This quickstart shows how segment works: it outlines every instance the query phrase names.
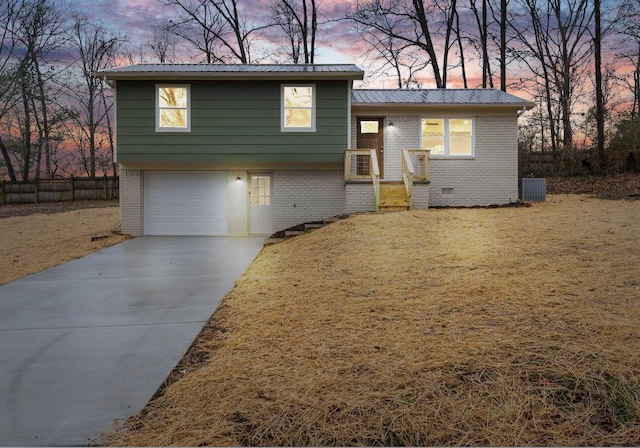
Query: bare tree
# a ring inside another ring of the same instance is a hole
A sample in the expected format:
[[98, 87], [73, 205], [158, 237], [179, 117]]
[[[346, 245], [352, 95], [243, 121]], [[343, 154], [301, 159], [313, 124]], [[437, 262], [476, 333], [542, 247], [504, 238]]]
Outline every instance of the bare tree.
[[[17, 15], [19, 8], [19, 0], [7, 0], [0, 5], [0, 122], [5, 116], [15, 105], [17, 100], [16, 91], [18, 86], [18, 82], [22, 68], [14, 64], [14, 60], [15, 56], [14, 51], [16, 42], [11, 37], [11, 32], [16, 26]], [[10, 179], [16, 181], [16, 176], [12, 161], [6, 144], [0, 134], [0, 151]]]
[[165, 27], [159, 27], [154, 30], [153, 36], [147, 44], [156, 58], [161, 63], [172, 63], [177, 62], [176, 49], [176, 36]]
[[206, 63], [221, 62], [219, 63], [236, 62], [247, 64], [252, 62], [251, 51], [252, 40], [257, 32], [272, 25], [263, 21], [257, 23], [243, 16], [240, 6], [240, 0], [160, 0], [164, 5], [173, 6], [179, 11], [178, 19], [168, 25], [169, 30], [193, 46], [200, 53], [204, 53]]
[[[407, 88], [421, 85], [417, 78], [418, 73], [429, 65], [428, 60], [424, 60], [422, 52], [417, 52], [413, 51], [414, 47], [406, 42], [391, 36], [387, 33], [381, 33], [373, 29], [366, 27], [358, 27], [359, 33], [363, 40], [368, 43], [372, 51], [369, 52], [369, 58], [377, 62], [376, 67], [372, 69], [372, 76], [376, 77], [378, 73], [385, 73], [391, 69], [398, 88]], [[395, 25], [392, 23], [388, 23], [384, 25], [390, 29]], [[380, 18], [380, 20], [385, 20], [385, 18]]]
[[[51, 150], [51, 126], [49, 112], [51, 100], [47, 94], [47, 85], [55, 74], [49, 59], [50, 55], [63, 46], [66, 38], [66, 22], [64, 16], [64, 6], [54, 0], [22, 0], [11, 5], [15, 8], [13, 20], [7, 23], [6, 38], [11, 40], [14, 53], [16, 83], [23, 115], [20, 132], [22, 139], [22, 179], [28, 180], [32, 166], [32, 120], [38, 112], [40, 115], [36, 123], [41, 133], [39, 152], [43, 146], [45, 150], [46, 176], [51, 176], [50, 156]], [[5, 164], [10, 165], [10, 158], [6, 157]]]
[[563, 154], [572, 153], [573, 133], [571, 117], [575, 91], [579, 86], [592, 50], [591, 42], [588, 38], [588, 31], [593, 19], [593, 9], [589, 8], [589, 0], [550, 0], [546, 2], [539, 2], [535, 0], [519, 0], [520, 11], [509, 19], [510, 28], [515, 36], [518, 46], [511, 49], [514, 55], [529, 68], [534, 77], [534, 81], [543, 87], [547, 113], [550, 121], [552, 148], [555, 161], [558, 155], [558, 131], [554, 123], [557, 116], [554, 106], [558, 105], [560, 113], [559, 118], [562, 123], [562, 136]]
[[95, 177], [96, 173], [97, 135], [108, 115], [109, 109], [103, 99], [105, 81], [94, 76], [92, 74], [113, 65], [118, 48], [125, 42], [124, 36], [111, 33], [102, 23], [90, 23], [87, 17], [76, 14], [73, 18], [71, 43], [78, 56], [77, 66], [81, 75], [82, 88], [77, 90], [73, 89], [72, 94], [80, 110], [74, 115], [76, 123], [85, 135], [88, 146], [89, 176]]
[[225, 62], [218, 38], [219, 35], [223, 33], [223, 24], [219, 15], [208, 1], [195, 1], [189, 2], [181, 0], [160, 0], [166, 5], [175, 5], [179, 11], [175, 20], [170, 21], [166, 28], [170, 32], [180, 38], [186, 43], [191, 46], [198, 56], [203, 55], [203, 61], [210, 64], [216, 62]]
[[[436, 1], [427, 5], [421, 0], [359, 0], [347, 17], [356, 24], [357, 28], [361, 30], [365, 29], [372, 33], [391, 38], [414, 51], [423, 52], [433, 75], [436, 87], [441, 88], [446, 88], [449, 65], [449, 52], [454, 44], [453, 35], [458, 36], [453, 27], [456, 22], [456, 1]], [[439, 36], [443, 36], [442, 41], [435, 40]], [[437, 48], [435, 42], [443, 42]], [[377, 38], [382, 41], [381, 37]]]
[[621, 37], [622, 43], [630, 49], [622, 51], [618, 58], [629, 62], [634, 69], [631, 73], [631, 79], [625, 79], [624, 83], [627, 87], [632, 95], [632, 104], [630, 112], [630, 118], [635, 121], [640, 115], [640, 4], [635, 0], [624, 0], [619, 8], [624, 14], [624, 18], [619, 17], [614, 21], [616, 34]]
[[315, 60], [316, 43], [316, 36], [318, 24], [318, 6], [316, 0], [275, 0], [271, 8], [274, 22], [283, 33], [288, 45], [288, 51], [290, 59], [295, 63], [303, 62], [307, 64], [313, 64]]
[[493, 87], [493, 76], [491, 70], [489, 55], [488, 38], [488, 20], [487, 16], [488, 10], [487, 0], [482, 0], [480, 13], [476, 4], [476, 0], [469, 0], [470, 6], [474, 16], [479, 33], [480, 40], [479, 45], [482, 63], [482, 88]]

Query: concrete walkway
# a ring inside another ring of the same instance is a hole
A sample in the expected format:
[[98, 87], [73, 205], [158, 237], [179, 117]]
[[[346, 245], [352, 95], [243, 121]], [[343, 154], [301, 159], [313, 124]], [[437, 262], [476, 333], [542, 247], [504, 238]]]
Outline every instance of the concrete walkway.
[[60, 446], [87, 445], [100, 432], [110, 429], [114, 419], [124, 418], [140, 411], [180, 359], [222, 298], [261, 249], [264, 237], [145, 237], [135, 239], [0, 287], [0, 446]]

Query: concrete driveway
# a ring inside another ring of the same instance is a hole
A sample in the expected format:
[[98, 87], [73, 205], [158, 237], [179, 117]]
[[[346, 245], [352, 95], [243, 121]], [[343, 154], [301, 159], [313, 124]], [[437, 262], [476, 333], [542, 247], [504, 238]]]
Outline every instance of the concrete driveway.
[[87, 445], [101, 431], [110, 430], [113, 420], [139, 413], [184, 353], [235, 281], [261, 249], [264, 237], [145, 237], [135, 239], [0, 287], [0, 445], [28, 446]]

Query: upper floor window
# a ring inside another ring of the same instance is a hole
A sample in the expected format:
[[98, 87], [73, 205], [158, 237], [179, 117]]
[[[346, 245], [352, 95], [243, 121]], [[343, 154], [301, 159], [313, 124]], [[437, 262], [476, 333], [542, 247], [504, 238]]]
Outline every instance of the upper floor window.
[[190, 132], [190, 85], [156, 85], [156, 131], [161, 132]]
[[281, 131], [308, 132], [314, 132], [316, 129], [316, 114], [315, 85], [283, 85], [281, 93], [282, 100], [281, 115]]
[[431, 150], [430, 155], [435, 156], [469, 157], [474, 155], [474, 143], [473, 134], [474, 130], [472, 118], [447, 118], [443, 119], [425, 118], [422, 121], [422, 148]]

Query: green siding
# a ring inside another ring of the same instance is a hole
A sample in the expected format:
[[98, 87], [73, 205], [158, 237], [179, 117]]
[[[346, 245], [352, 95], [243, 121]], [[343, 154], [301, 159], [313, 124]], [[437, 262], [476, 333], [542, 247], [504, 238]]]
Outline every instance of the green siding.
[[342, 163], [347, 138], [349, 81], [316, 81], [316, 132], [281, 132], [280, 101], [281, 82], [271, 81], [190, 81], [191, 89], [191, 132], [155, 132], [155, 81], [117, 81], [117, 108], [118, 160], [123, 163], [132, 162], [193, 163], [218, 162], [222, 163], [265, 162]]

